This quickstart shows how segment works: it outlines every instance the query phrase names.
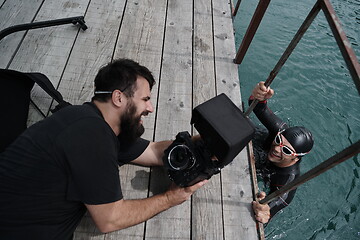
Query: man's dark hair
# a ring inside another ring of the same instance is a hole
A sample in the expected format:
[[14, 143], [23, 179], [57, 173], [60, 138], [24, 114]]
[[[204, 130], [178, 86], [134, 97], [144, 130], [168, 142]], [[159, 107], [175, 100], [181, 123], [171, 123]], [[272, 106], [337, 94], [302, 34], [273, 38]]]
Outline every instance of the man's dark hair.
[[[128, 59], [118, 59], [109, 63], [101, 68], [96, 76], [94, 81], [95, 87], [95, 92], [100, 91], [112, 92], [117, 89], [121, 91], [128, 97], [132, 97], [136, 89], [136, 81], [139, 76], [145, 78], [148, 82], [151, 90], [155, 82], [154, 78], [152, 74], [149, 69], [132, 60]], [[96, 100], [98, 101], [105, 102], [111, 97], [111, 93], [100, 93], [93, 96], [92, 101]]]

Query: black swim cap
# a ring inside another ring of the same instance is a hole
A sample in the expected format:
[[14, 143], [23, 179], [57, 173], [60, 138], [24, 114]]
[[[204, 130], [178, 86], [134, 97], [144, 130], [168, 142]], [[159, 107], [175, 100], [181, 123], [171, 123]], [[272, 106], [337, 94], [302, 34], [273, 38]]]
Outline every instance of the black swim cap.
[[288, 141], [293, 147], [295, 149], [296, 153], [305, 153], [309, 152], [312, 148], [314, 143], [313, 137], [310, 131], [304, 127], [294, 126], [296, 127], [291, 127], [286, 129], [282, 134]]

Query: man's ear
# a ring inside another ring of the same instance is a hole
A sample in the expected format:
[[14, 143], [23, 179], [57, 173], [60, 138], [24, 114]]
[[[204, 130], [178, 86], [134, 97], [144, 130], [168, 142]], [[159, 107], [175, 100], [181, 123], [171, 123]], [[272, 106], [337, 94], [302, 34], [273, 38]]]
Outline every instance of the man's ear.
[[298, 162], [300, 160], [299, 157], [297, 157], [293, 159], [294, 162]]
[[119, 90], [114, 90], [112, 94], [112, 95], [111, 99], [114, 105], [120, 107], [121, 107], [123, 98], [124, 97], [122, 92]]

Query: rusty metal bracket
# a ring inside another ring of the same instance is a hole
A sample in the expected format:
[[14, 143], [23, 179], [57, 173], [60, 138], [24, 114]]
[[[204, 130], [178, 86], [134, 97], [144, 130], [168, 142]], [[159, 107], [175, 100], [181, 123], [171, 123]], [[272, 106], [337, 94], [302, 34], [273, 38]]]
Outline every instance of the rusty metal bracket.
[[[320, 10], [320, 5], [318, 1], [311, 10], [301, 26], [300, 27], [290, 43], [285, 51], [274, 68], [270, 73], [266, 81], [265, 80], [265, 85], [266, 87], [270, 86], [270, 85], [289, 57], [311, 24], [319, 12]], [[258, 102], [259, 101], [255, 99], [249, 107], [245, 113], [245, 116], [249, 116], [253, 109], [254, 109]]]
[[[299, 29], [283, 54], [274, 68], [270, 73], [266, 81], [265, 82], [265, 86], [270, 86], [270, 85], [297, 45], [315, 18], [318, 14], [320, 10], [323, 10], [340, 50], [359, 93], [360, 95], [360, 65], [352, 48], [350, 43], [347, 38], [344, 32], [333, 8], [329, 0], [318, 0], [315, 4]], [[250, 36], [251, 39], [245, 39], [247, 35], [244, 38], [243, 43], [245, 42], [247, 46], [245, 50], [243, 48], [243, 44], [240, 47], [234, 62], [240, 64], [246, 52], [247, 48], [251, 42], [253, 36]], [[254, 100], [245, 113], [245, 116], [249, 116], [252, 110], [254, 109], [258, 102], [257, 100]]]
[[329, 0], [321, 0], [320, 3], [323, 11], [331, 29], [334, 35], [334, 37], [339, 47], [346, 64], [349, 70], [351, 76], [356, 86], [360, 95], [360, 65], [357, 58], [345, 33], [342, 28], [339, 20]]
[[[242, 61], [258, 28], [265, 13], [269, 5], [270, 1], [271, 0], [260, 0], [252, 18], [248, 28], [243, 39], [235, 58], [234, 61], [237, 64], [241, 64]], [[241, 1], [240, 0], [237, 2], [239, 3]]]

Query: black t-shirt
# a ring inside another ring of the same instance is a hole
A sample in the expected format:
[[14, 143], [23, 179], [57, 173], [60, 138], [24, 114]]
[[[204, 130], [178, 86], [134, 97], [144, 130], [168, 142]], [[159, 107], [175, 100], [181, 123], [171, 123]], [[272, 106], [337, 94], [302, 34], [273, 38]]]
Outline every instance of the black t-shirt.
[[148, 141], [140, 139], [132, 145], [121, 143], [110, 127], [104, 120], [99, 110], [91, 103], [87, 103], [81, 106], [72, 106], [64, 108], [46, 119], [35, 124], [29, 128], [12, 144], [0, 155], [0, 239], [67, 239], [71, 236], [86, 210], [85, 204], [101, 204], [113, 202], [122, 199], [118, 167], [140, 156], [148, 145]]

